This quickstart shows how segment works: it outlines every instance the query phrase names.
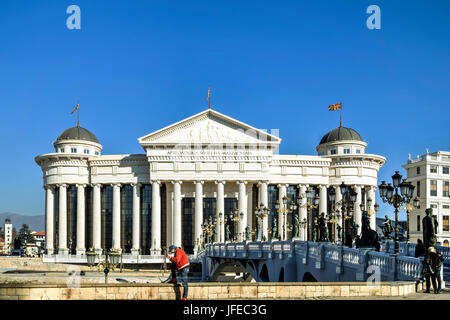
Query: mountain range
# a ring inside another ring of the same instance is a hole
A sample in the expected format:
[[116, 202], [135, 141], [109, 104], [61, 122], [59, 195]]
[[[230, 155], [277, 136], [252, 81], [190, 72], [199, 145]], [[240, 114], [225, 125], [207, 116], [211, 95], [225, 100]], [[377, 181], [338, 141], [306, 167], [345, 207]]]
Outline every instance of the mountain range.
[[18, 232], [21, 228], [23, 224], [27, 224], [30, 230], [35, 231], [45, 231], [45, 215], [40, 215], [30, 216], [13, 213], [6, 212], [4, 213], [0, 213], [0, 226], [3, 231], [5, 219], [8, 218], [11, 220], [12, 225]]

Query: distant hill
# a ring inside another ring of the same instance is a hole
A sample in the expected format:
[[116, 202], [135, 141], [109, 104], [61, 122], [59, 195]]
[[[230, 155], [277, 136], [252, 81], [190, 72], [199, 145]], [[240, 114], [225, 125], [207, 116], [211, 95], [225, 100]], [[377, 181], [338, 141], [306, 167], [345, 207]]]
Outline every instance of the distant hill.
[[16, 230], [19, 231], [23, 224], [28, 224], [30, 230], [37, 231], [45, 231], [45, 215], [28, 216], [15, 213], [11, 213], [5, 212], [7, 213], [0, 213], [0, 226], [3, 231], [5, 219], [7, 218], [11, 219], [11, 223]]

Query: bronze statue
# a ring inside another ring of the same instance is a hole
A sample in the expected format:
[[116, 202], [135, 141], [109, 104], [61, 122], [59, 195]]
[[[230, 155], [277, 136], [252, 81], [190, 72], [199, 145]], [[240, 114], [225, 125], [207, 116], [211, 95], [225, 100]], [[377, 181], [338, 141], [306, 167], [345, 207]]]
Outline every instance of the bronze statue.
[[293, 232], [294, 230], [293, 237], [295, 238], [299, 236], [299, 224], [300, 226], [298, 215], [294, 215], [294, 228]]
[[312, 240], [313, 242], [317, 242], [318, 238], [317, 236], [318, 230], [317, 231], [318, 227], [317, 218], [316, 216], [313, 221], [312, 234]]
[[226, 237], [226, 241], [230, 241], [231, 235], [230, 226], [228, 225], [226, 225], [225, 235]]
[[387, 215], [385, 217], [384, 227], [383, 225], [382, 230], [384, 238], [389, 239], [391, 239], [391, 234], [393, 231], [392, 223], [390, 219], [389, 219]]
[[361, 236], [359, 244], [359, 247], [373, 247], [377, 250], [375, 251], [380, 251], [381, 249], [377, 232], [371, 229], [370, 226], [370, 220], [367, 211], [363, 211], [362, 218], [362, 227]]
[[432, 215], [432, 208], [428, 208], [425, 210], [426, 216], [422, 219], [423, 231], [423, 240], [426, 250], [430, 247], [435, 246], [437, 240], [436, 236], [438, 232], [438, 225], [437, 221]]
[[341, 240], [342, 238], [342, 227], [339, 225], [337, 225], [337, 232], [338, 240]]
[[326, 218], [324, 213], [322, 212], [318, 222], [319, 236], [319, 241], [322, 242], [327, 242], [328, 240], [328, 231]]
[[273, 220], [272, 235], [272, 239], [276, 239], [277, 237], [277, 220], [274, 216]]

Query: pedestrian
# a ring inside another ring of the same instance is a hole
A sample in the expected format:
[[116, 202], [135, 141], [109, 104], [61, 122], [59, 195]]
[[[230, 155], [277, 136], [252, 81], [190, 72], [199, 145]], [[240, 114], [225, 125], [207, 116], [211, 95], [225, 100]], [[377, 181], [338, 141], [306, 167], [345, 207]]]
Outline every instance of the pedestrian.
[[[188, 258], [185, 252], [180, 248], [174, 245], [170, 245], [169, 248], [169, 253], [173, 253], [173, 257], [167, 254], [167, 258], [172, 262], [171, 271], [172, 269], [172, 283], [176, 283], [180, 281], [184, 289], [183, 296], [181, 300], [188, 300], [188, 275], [190, 263]], [[174, 280], [175, 277], [175, 282]]]
[[437, 282], [440, 280], [440, 275], [438, 280], [438, 275], [440, 272], [440, 268], [442, 264], [443, 258], [441, 254], [437, 252], [434, 247], [429, 247], [428, 252], [423, 261], [423, 274], [426, 280], [426, 289], [425, 293], [430, 293], [430, 288], [431, 290], [430, 279], [432, 284], [435, 295], [440, 293], [440, 287]]
[[431, 254], [432, 259], [433, 263], [433, 267], [435, 268], [437, 284], [437, 292], [434, 293], [440, 293], [441, 289], [441, 285], [442, 281], [441, 276], [441, 270], [443, 263], [444, 259], [441, 253], [437, 251], [435, 247], [432, 247]]
[[418, 258], [420, 256], [424, 256], [426, 252], [425, 251], [425, 247], [422, 240], [420, 239], [418, 239], [417, 242], [417, 244], [415, 248], [415, 257]]

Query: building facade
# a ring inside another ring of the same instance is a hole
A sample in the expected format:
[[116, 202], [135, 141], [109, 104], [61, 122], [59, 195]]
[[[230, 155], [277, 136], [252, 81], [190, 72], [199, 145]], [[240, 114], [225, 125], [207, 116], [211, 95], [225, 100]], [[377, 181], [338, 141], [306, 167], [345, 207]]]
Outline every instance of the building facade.
[[5, 254], [9, 254], [11, 251], [13, 246], [12, 239], [12, 224], [10, 219], [8, 218], [5, 219], [4, 228], [4, 252]]
[[450, 196], [449, 192], [450, 176], [450, 152], [444, 151], [439, 151], [432, 153], [427, 153], [414, 159], [409, 158], [407, 164], [402, 166], [407, 172], [407, 181], [411, 182], [415, 187], [415, 194], [420, 200], [420, 208], [412, 210], [409, 215], [409, 220], [410, 240], [415, 241], [423, 238], [422, 220], [425, 216], [425, 208], [433, 208], [433, 215], [437, 218], [438, 224], [438, 228], [437, 241], [439, 245], [449, 246], [450, 236], [449, 220], [450, 214]]
[[[35, 160], [42, 169], [46, 203], [46, 254], [70, 254], [83, 255], [89, 247], [99, 252], [113, 248], [134, 255], [160, 255], [162, 248], [172, 244], [183, 247], [187, 252], [193, 252], [204, 239], [202, 228], [204, 222], [216, 219], [217, 241], [224, 241], [228, 232], [243, 237], [247, 230], [253, 231], [251, 239], [270, 240], [273, 222], [277, 221], [278, 235], [284, 239], [291, 237], [294, 217], [311, 222], [314, 216], [332, 211], [333, 206], [328, 200], [329, 190], [334, 187], [338, 206], [342, 198], [339, 187], [342, 182], [353, 187], [357, 194], [357, 200], [354, 206], [354, 218], [361, 227], [361, 203], [369, 212], [374, 212], [374, 200], [367, 208], [368, 199], [374, 199], [379, 168], [385, 163], [385, 157], [365, 153], [366, 144], [355, 130], [340, 126], [326, 134], [316, 148], [318, 155], [281, 155], [276, 153], [281, 142], [280, 138], [208, 108], [197, 114], [138, 139], [145, 153], [128, 155], [102, 155], [102, 145], [92, 133], [81, 127], [70, 128], [63, 132], [54, 143], [55, 152], [37, 156]], [[295, 202], [301, 196], [301, 206], [288, 215], [275, 210], [277, 200], [281, 203], [284, 196]], [[321, 197], [317, 208], [310, 210], [305, 207], [307, 189]], [[269, 215], [258, 215], [256, 209], [263, 206], [269, 209]], [[239, 221], [230, 222], [229, 214], [232, 210], [238, 213]], [[305, 225], [298, 236], [302, 240], [306, 239], [308, 231]], [[375, 230], [375, 213], [371, 217], [371, 228]]]

